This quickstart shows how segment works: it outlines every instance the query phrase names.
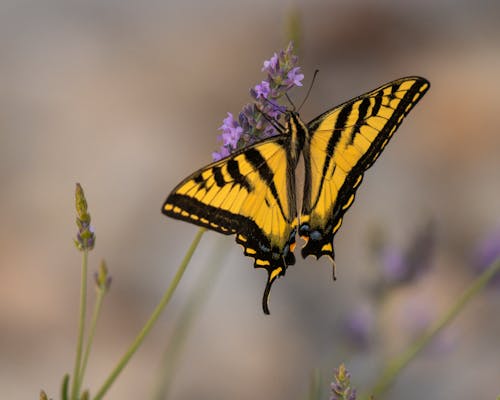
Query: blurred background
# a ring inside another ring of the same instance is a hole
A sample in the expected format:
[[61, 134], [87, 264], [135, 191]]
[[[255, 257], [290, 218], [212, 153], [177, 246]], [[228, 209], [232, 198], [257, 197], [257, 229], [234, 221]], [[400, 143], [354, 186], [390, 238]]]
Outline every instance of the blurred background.
[[[432, 88], [408, 117], [383, 155], [367, 175], [336, 239], [337, 282], [332, 282], [329, 261], [300, 260], [273, 287], [270, 316], [263, 316], [260, 301], [267, 274], [255, 270], [231, 237], [206, 232], [168, 309], [108, 395], [109, 399], [146, 399], [158, 383], [158, 368], [182, 310], [198, 287], [206, 288], [175, 370], [170, 399], [304, 399], [307, 395], [313, 371], [319, 371], [326, 400], [333, 369], [345, 361], [359, 390], [369, 390], [389, 358], [402, 352], [421, 331], [448, 309], [492, 257], [500, 252], [500, 115], [497, 96], [500, 92], [500, 3], [496, 1], [227, 1], [66, 1], [3, 0], [0, 5], [0, 397], [7, 399], [35, 399], [41, 387], [56, 400], [62, 375], [72, 370], [76, 339], [81, 256], [72, 243], [75, 236], [74, 183], [84, 186], [98, 242], [90, 257], [90, 272], [105, 258], [114, 280], [98, 328], [85, 385], [95, 392], [141, 328], [164, 292], [199, 228], [164, 217], [159, 211], [166, 196], [181, 179], [210, 161], [222, 120], [228, 111], [236, 115], [249, 100], [248, 89], [262, 80], [261, 63], [287, 44], [287, 29], [291, 13], [300, 19], [300, 61], [307, 86], [316, 67], [321, 71], [301, 115], [307, 121], [330, 107], [407, 74], [425, 76]], [[500, 393], [500, 288], [499, 284], [490, 286], [401, 375], [385, 399], [493, 399]], [[298, 104], [306, 92], [294, 91], [292, 96]], [[90, 307], [94, 297], [90, 284]]]

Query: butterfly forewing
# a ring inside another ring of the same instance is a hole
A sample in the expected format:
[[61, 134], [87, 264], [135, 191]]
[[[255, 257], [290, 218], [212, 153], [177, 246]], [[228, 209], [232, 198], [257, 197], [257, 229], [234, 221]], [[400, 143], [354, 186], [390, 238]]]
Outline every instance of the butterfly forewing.
[[372, 165], [386, 145], [405, 116], [420, 99], [430, 86], [424, 78], [411, 77], [394, 81], [345, 103], [319, 116], [308, 124], [309, 134], [304, 145], [305, 175], [304, 195], [300, 221], [299, 233], [307, 242], [301, 253], [305, 257], [311, 254], [317, 257], [324, 255], [334, 258], [333, 237], [341, 225], [343, 216], [354, 200], [355, 193], [363, 177], [364, 172]]

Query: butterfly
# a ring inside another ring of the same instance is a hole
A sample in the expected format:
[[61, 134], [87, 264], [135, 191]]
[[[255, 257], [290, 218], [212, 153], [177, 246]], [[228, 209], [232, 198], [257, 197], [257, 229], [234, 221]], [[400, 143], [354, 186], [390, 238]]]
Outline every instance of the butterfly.
[[[311, 254], [317, 258], [327, 256], [334, 263], [333, 237], [340, 227], [345, 213], [352, 204], [365, 172], [377, 159], [405, 117], [430, 87], [429, 81], [420, 77], [407, 77], [393, 81], [327, 111], [305, 124], [296, 111], [285, 111], [285, 127], [280, 134], [264, 139], [196, 171], [177, 185], [164, 202], [162, 210], [163, 214], [227, 235], [236, 235], [236, 242], [243, 246], [245, 255], [254, 258], [254, 268], [264, 268], [268, 274], [262, 301], [263, 312], [269, 314], [268, 299], [273, 281], [284, 275], [289, 265], [295, 264], [294, 252], [297, 234], [306, 242], [300, 251], [304, 259]], [[304, 183], [301, 193], [296, 189], [296, 170], [301, 154], [304, 162]]]

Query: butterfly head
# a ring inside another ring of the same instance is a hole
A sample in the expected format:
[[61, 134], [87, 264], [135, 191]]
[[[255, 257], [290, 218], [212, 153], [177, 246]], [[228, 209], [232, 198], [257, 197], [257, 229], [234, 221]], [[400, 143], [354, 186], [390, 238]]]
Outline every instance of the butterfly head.
[[299, 116], [298, 112], [294, 111], [287, 111], [286, 115], [285, 124], [285, 133], [290, 136], [291, 144], [291, 149], [295, 150], [293, 153], [297, 159], [300, 152], [304, 145], [305, 139], [308, 131], [306, 126]]

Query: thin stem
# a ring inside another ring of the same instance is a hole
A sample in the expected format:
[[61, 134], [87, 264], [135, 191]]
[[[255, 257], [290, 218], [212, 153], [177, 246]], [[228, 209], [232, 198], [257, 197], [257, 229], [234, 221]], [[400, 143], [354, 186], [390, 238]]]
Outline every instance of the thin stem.
[[309, 393], [308, 400], [320, 400], [321, 398], [322, 390], [322, 382], [320, 371], [318, 368], [315, 368], [312, 373], [311, 376], [311, 380], [309, 389]]
[[[196, 318], [210, 293], [223, 266], [225, 264], [221, 258], [221, 245], [215, 250], [207, 266], [203, 271], [187, 302], [180, 313], [170, 340], [165, 350], [157, 380], [157, 384], [153, 392], [152, 399], [157, 400], [165, 400], [168, 398], [175, 373], [178, 369], [179, 362], [191, 329]], [[218, 241], [220, 245], [224, 241]]]
[[157, 306], [153, 312], [150, 318], [146, 323], [130, 347], [116, 366], [93, 399], [94, 400], [101, 400], [128, 362], [132, 356], [142, 343], [145, 337], [150, 331], [166, 306], [169, 302], [178, 285], [195, 250], [201, 239], [202, 235], [206, 230], [205, 228], [200, 228], [186, 254], [168, 288]]
[[80, 306], [79, 325], [78, 332], [77, 347], [74, 367], [72, 383], [71, 400], [77, 400], [79, 396], [80, 381], [79, 380], [81, 360], [83, 344], [83, 339], [85, 326], [87, 285], [88, 253], [88, 249], [85, 245], [82, 252], [81, 280], [80, 299]]
[[500, 269], [500, 261], [498, 258], [497, 261], [491, 264], [489, 268], [482, 273], [463, 293], [453, 307], [440, 319], [419, 339], [415, 342], [400, 356], [390, 361], [378, 382], [374, 387], [370, 394], [377, 398], [391, 386], [402, 369], [408, 365], [429, 343], [434, 337], [458, 315], [474, 296], [478, 294]]
[[70, 377], [69, 374], [65, 374], [63, 378], [63, 381], [61, 387], [61, 400], [68, 400], [68, 389]]
[[97, 296], [94, 308], [89, 332], [85, 350], [81, 367], [78, 379], [80, 385], [82, 384], [93, 341], [99, 315], [102, 308], [102, 304], [104, 297], [106, 293], [106, 288], [100, 286], [97, 291]]

